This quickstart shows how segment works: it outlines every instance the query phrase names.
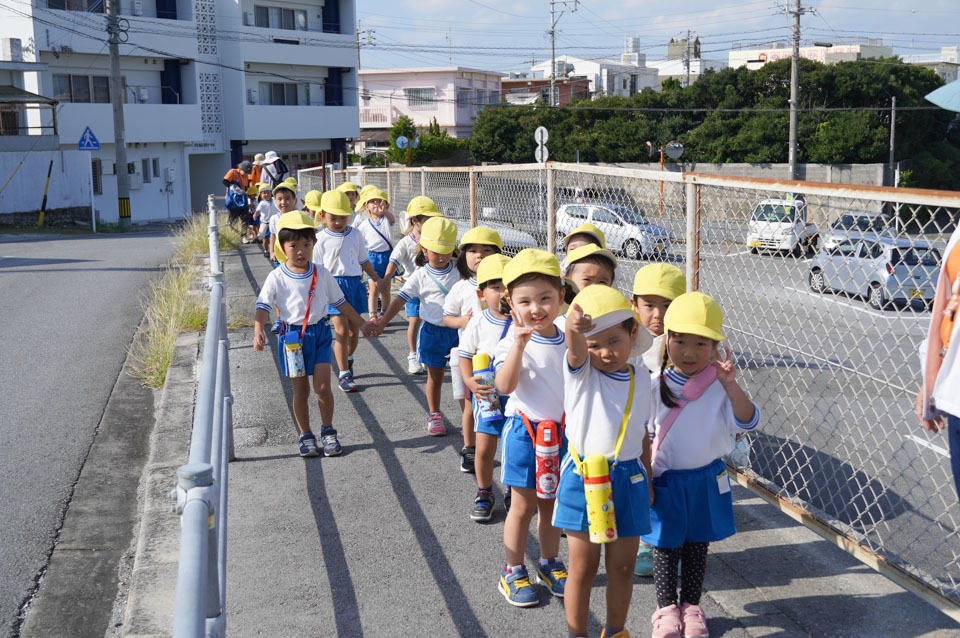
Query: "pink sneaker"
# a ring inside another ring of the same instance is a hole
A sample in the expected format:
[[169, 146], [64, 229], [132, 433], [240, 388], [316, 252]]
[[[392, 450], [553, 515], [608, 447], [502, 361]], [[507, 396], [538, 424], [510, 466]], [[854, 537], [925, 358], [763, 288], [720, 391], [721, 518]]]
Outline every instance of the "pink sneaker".
[[694, 605], [687, 603], [683, 603], [680, 608], [683, 626], [683, 634], [684, 638], [705, 638], [709, 636], [705, 618], [702, 608], [698, 605]]
[[428, 418], [427, 424], [428, 426], [428, 432], [430, 436], [445, 436], [447, 433], [441, 413], [431, 413]]
[[680, 616], [680, 611], [676, 605], [671, 605], [664, 608], [658, 608], [652, 616], [652, 623], [653, 627], [652, 638], [682, 638], [682, 626]]

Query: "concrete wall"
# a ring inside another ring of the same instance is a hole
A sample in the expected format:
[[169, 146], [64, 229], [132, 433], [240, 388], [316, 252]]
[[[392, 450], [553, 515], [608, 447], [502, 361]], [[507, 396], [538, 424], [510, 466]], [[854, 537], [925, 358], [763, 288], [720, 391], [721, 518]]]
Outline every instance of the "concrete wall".
[[[82, 151], [40, 151], [27, 154], [0, 151], [0, 185], [13, 175], [0, 196], [0, 215], [39, 211], [42, 203], [44, 185], [50, 160], [54, 160], [47, 196], [47, 210], [64, 209], [86, 209], [86, 220], [90, 219], [91, 194], [90, 175], [91, 168], [90, 153]], [[23, 163], [17, 168], [22, 159]]]
[[[798, 164], [798, 179], [806, 181], [879, 186], [888, 185], [888, 164]], [[675, 172], [695, 172], [728, 176], [779, 179], [789, 179], [789, 164], [716, 163], [675, 163], [665, 162], [664, 171]], [[659, 164], [624, 163], [614, 165], [626, 168], [639, 168], [657, 170]]]

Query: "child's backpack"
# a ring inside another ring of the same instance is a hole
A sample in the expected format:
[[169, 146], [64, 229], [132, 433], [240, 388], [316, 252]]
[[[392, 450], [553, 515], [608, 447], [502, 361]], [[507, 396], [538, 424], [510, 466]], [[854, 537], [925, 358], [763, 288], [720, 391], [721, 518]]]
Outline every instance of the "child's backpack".
[[226, 199], [226, 207], [230, 212], [247, 211], [247, 195], [241, 190], [234, 190], [232, 187], [227, 190]]

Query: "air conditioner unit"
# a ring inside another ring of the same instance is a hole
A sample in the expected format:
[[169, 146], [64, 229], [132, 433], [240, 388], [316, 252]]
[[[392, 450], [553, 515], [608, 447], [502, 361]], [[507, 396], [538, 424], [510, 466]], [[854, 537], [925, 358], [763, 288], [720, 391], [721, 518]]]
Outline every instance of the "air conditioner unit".
[[172, 184], [176, 182], [176, 171], [175, 167], [168, 167], [164, 169], [165, 179], [166, 184]]
[[254, 105], [258, 103], [258, 93], [257, 89], [249, 88], [247, 92], [248, 103]]
[[149, 95], [147, 87], [138, 87], [138, 98], [139, 102], [144, 103], [148, 100]]
[[255, 26], [255, 17], [254, 12], [245, 11], [243, 14], [243, 19], [244, 25], [249, 26]]
[[143, 5], [142, 0], [133, 0], [133, 16], [141, 16], [143, 13]]

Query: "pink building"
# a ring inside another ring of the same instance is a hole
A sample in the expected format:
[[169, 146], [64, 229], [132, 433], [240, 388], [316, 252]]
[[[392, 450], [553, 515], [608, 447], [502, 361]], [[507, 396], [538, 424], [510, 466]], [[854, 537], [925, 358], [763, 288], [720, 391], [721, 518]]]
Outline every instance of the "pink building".
[[359, 70], [360, 90], [360, 115], [361, 141], [371, 146], [385, 145], [387, 131], [401, 115], [408, 115], [418, 127], [427, 127], [435, 117], [441, 128], [454, 137], [468, 137], [472, 131], [473, 119], [481, 108], [500, 102], [502, 73], [455, 66], [442, 67]]

